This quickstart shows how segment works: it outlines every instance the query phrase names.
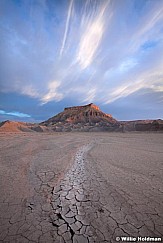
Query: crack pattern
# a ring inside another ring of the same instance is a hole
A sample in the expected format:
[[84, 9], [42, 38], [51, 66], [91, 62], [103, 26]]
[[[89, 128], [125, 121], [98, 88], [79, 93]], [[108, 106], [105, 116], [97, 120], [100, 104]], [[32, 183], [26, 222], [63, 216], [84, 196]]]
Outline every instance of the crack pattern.
[[93, 144], [88, 144], [80, 149], [76, 155], [75, 162], [74, 164], [65, 177], [60, 183], [57, 188], [54, 189], [51, 200], [51, 204], [53, 209], [53, 213], [51, 216], [51, 221], [57, 230], [58, 235], [62, 235], [63, 242], [92, 242], [96, 243], [109, 242], [116, 242], [116, 236], [144, 236], [148, 235], [157, 236], [161, 236], [161, 233], [152, 225], [152, 221], [145, 221], [133, 207], [134, 202], [128, 200], [128, 198], [125, 192], [118, 193], [118, 190], [106, 181], [97, 170], [96, 165], [93, 160], [89, 160], [88, 152], [92, 148]]
[[[79, 149], [74, 158], [74, 163], [65, 175], [63, 179], [59, 179], [59, 175], [53, 171], [47, 171], [35, 172], [36, 185], [34, 189], [36, 194], [29, 200], [25, 200], [15, 203], [4, 201], [0, 203], [6, 210], [5, 218], [1, 222], [0, 242], [9, 243], [23, 243], [30, 242], [43, 243], [47, 242], [62, 243], [100, 243], [109, 242], [114, 243], [117, 236], [154, 236], [158, 237], [163, 235], [163, 217], [160, 212], [159, 208], [153, 209], [144, 204], [136, 205], [125, 191], [118, 191], [109, 181], [104, 179], [97, 167], [96, 163], [90, 155], [89, 152], [97, 142], [94, 141], [84, 146]], [[59, 182], [55, 187], [53, 180], [58, 177]], [[17, 211], [17, 207], [21, 208], [20, 212]]]

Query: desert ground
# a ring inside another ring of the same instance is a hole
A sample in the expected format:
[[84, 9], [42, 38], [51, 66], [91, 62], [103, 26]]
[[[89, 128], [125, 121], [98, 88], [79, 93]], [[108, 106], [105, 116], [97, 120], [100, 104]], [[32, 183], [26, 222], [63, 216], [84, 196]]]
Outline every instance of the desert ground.
[[149, 242], [160, 242], [160, 237], [163, 237], [163, 185], [162, 181], [163, 175], [163, 133], [77, 133], [55, 133], [51, 134], [43, 133], [0, 133], [0, 242], [17, 243], [35, 242], [46, 243], [56, 242], [57, 243], [87, 243], [120, 242], [125, 241], [122, 237], [131, 237], [125, 240], [131, 242], [136, 241], [143, 242], [144, 237], [149, 237], [154, 238]]

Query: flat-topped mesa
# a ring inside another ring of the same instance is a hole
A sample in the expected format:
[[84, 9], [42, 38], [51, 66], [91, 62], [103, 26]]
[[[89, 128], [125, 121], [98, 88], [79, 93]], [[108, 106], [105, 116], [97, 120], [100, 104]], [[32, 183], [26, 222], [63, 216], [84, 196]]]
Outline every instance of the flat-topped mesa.
[[82, 106], [78, 106], [68, 107], [64, 109], [64, 111], [50, 118], [46, 121], [41, 123], [41, 125], [44, 125], [51, 128], [56, 131], [63, 131], [61, 130], [68, 131], [89, 131], [90, 129], [94, 129], [98, 131], [103, 131], [107, 130], [108, 131], [118, 129], [120, 125], [117, 120], [112, 117], [112, 116], [101, 111], [99, 107], [92, 103]]
[[79, 111], [85, 108], [90, 108], [88, 107], [93, 108], [99, 111], [100, 111], [99, 107], [92, 103], [90, 103], [90, 104], [82, 106], [78, 106], [68, 107], [64, 109], [64, 111], [71, 110], [75, 110]]

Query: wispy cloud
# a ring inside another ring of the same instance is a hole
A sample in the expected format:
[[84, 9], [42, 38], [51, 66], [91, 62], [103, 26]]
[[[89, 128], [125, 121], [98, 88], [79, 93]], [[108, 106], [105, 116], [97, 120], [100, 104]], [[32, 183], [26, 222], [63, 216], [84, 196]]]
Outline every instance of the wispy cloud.
[[133, 34], [130, 41], [131, 43], [131, 45], [130, 50], [133, 51], [137, 50], [141, 45], [142, 44], [150, 39], [151, 39], [152, 36], [157, 39], [158, 36], [156, 35], [157, 31], [157, 29], [153, 28], [163, 20], [163, 6], [159, 5], [157, 6], [156, 6], [146, 15], [142, 17], [143, 23], [142, 20]]
[[162, 92], [163, 90], [163, 81], [162, 83], [163, 77], [163, 73], [162, 68], [158, 68], [160, 69], [144, 72], [142, 73], [132, 80], [132, 78], [123, 83], [121, 86], [115, 88], [111, 91], [109, 95], [109, 100], [107, 97], [105, 103], [107, 104], [111, 103], [121, 98], [122, 98], [126, 97], [139, 90], [144, 89], [148, 89], [152, 90], [156, 92]]
[[7, 112], [3, 110], [0, 110], [0, 114], [3, 115], [16, 116], [16, 117], [25, 118], [29, 118], [32, 117], [28, 114], [26, 114], [19, 112], [15, 111]]
[[73, 0], [70, 0], [70, 2], [68, 10], [66, 23], [64, 35], [61, 48], [60, 51], [60, 58], [62, 56], [65, 46], [67, 38], [69, 28], [70, 20], [72, 14], [73, 4]]
[[104, 14], [109, 2], [106, 3], [108, 4], [103, 5], [101, 9], [98, 12], [97, 16], [92, 19], [91, 17], [90, 19], [87, 23], [86, 30], [85, 28], [83, 35], [82, 33], [81, 39], [79, 44], [79, 48], [77, 52], [77, 56], [76, 60], [78, 61], [81, 66], [82, 69], [84, 69], [89, 66], [92, 62], [97, 49], [99, 47], [104, 31]]
[[21, 93], [25, 95], [27, 95], [34, 98], [39, 98], [40, 94], [39, 93], [36, 89], [33, 89], [35, 88], [31, 86], [33, 85], [27, 85], [23, 87], [19, 87], [21, 88]]
[[83, 69], [89, 66], [93, 59], [94, 55], [102, 37], [103, 31], [103, 24], [101, 20], [98, 20], [96, 21], [90, 25], [84, 34], [82, 38], [80, 43], [79, 50], [77, 57], [77, 60], [80, 64]]
[[86, 95], [86, 97], [83, 101], [83, 103], [90, 103], [95, 102], [96, 93], [97, 91], [95, 87], [91, 88], [93, 89], [89, 89]]
[[41, 98], [42, 105], [48, 103], [48, 102], [53, 100], [58, 101], [60, 101], [62, 99], [63, 95], [57, 91], [58, 87], [60, 86], [60, 82], [58, 81], [53, 81], [49, 83], [48, 88], [48, 92], [42, 97]]

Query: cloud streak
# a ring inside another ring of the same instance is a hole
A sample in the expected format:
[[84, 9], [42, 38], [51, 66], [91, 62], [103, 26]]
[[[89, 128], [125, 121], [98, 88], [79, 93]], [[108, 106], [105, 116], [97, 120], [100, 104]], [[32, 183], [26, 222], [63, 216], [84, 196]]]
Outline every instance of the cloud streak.
[[58, 81], [53, 81], [49, 83], [48, 88], [48, 92], [41, 98], [42, 104], [42, 105], [47, 103], [53, 100], [58, 101], [60, 101], [62, 99], [63, 95], [57, 91], [57, 90], [60, 85]]
[[72, 14], [73, 4], [73, 0], [70, 0], [70, 4], [69, 5], [67, 17], [65, 30], [63, 39], [62, 44], [60, 51], [60, 57], [61, 57], [64, 51], [65, 46], [67, 38], [69, 26], [70, 24], [70, 19]]
[[[156, 92], [162, 92], [163, 90], [163, 81], [162, 83], [163, 78], [163, 74], [162, 67], [160, 67], [160, 68], [149, 71], [144, 72], [135, 78], [133, 83], [132, 78], [131, 79], [124, 82], [124, 84], [117, 88], [117, 87], [113, 89], [111, 93], [110, 98], [105, 101], [106, 104], [112, 103], [118, 99], [126, 97], [142, 89], [148, 89], [152, 90]], [[162, 100], [163, 102], [163, 99]]]
[[15, 111], [7, 112], [3, 110], [0, 110], [0, 114], [3, 115], [15, 116], [21, 118], [29, 118], [32, 117], [28, 114], [26, 114], [19, 112]]
[[106, 2], [108, 3], [103, 6], [102, 6], [100, 10], [98, 11], [97, 16], [93, 19], [89, 20], [83, 34], [82, 34], [77, 55], [77, 61], [80, 65], [82, 69], [84, 69], [88, 67], [92, 62], [97, 49], [99, 47], [104, 31], [104, 14], [109, 2]]

